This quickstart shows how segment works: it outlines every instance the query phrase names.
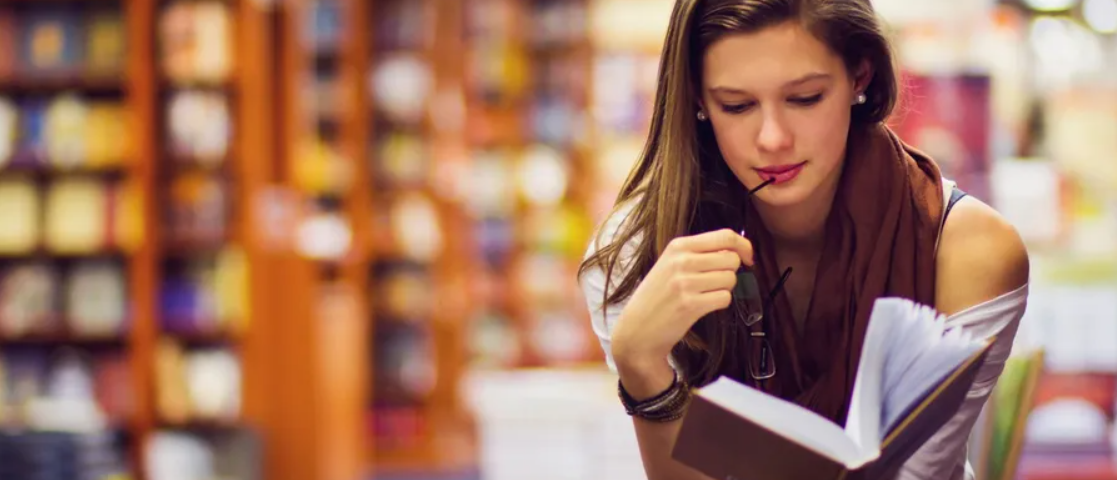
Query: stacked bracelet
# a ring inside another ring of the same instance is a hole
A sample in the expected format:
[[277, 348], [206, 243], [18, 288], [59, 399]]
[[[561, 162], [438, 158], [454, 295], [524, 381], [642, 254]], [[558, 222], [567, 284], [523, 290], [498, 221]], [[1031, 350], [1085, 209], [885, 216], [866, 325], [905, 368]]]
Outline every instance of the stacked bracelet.
[[684, 379], [676, 372], [671, 386], [661, 393], [644, 401], [636, 401], [625, 389], [622, 382], [618, 381], [618, 391], [623, 405], [628, 415], [659, 423], [671, 422], [680, 419], [683, 415], [690, 399], [689, 387]]

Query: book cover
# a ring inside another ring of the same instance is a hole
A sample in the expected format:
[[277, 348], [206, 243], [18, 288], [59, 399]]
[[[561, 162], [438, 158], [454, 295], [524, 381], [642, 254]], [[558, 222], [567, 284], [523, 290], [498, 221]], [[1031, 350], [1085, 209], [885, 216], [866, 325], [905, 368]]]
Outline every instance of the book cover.
[[46, 161], [47, 103], [43, 100], [23, 100], [19, 106], [17, 139], [15, 152], [10, 162], [11, 166], [21, 168], [36, 168], [43, 167]]
[[673, 458], [714, 478], [734, 478], [740, 480], [874, 479], [892, 476], [960, 408], [992, 343], [992, 339], [974, 340], [957, 330], [943, 330], [944, 319], [931, 310], [901, 299], [878, 300], [869, 325], [846, 426], [842, 427], [798, 405], [725, 378], [698, 390], [682, 424], [673, 453]]
[[20, 22], [24, 27], [20, 30], [19, 49], [20, 67], [24, 72], [34, 75], [74, 74], [79, 72], [83, 57], [83, 27], [79, 16], [67, 10], [52, 9], [41, 11], [33, 11], [26, 13]]
[[[15, 104], [8, 99], [0, 96], [0, 170], [7, 168], [11, 162], [16, 150], [17, 144], [17, 138], [19, 122], [19, 111]], [[1, 24], [0, 28], [4, 28]]]
[[118, 12], [99, 12], [91, 15], [86, 28], [86, 39], [87, 49], [85, 62], [87, 72], [97, 76], [117, 76], [124, 70], [124, 61], [127, 57], [125, 32], [123, 20]]
[[109, 209], [108, 188], [104, 183], [98, 180], [76, 178], [56, 181], [47, 189], [45, 216], [45, 242], [48, 249], [55, 252], [74, 253], [97, 253], [107, 246], [106, 239], [109, 226], [107, 215]]
[[40, 205], [40, 198], [39, 191], [36, 185], [28, 179], [5, 179], [0, 181], [0, 218], [4, 218], [4, 228], [0, 228], [0, 252], [8, 254], [25, 254], [34, 250], [38, 245], [40, 237], [40, 223], [39, 219]]

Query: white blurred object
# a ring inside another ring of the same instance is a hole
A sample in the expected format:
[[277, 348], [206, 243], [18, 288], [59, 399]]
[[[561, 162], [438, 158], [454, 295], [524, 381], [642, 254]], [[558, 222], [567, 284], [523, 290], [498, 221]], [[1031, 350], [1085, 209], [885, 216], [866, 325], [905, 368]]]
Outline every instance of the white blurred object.
[[1083, 16], [1087, 24], [1098, 33], [1108, 34], [1117, 33], [1117, 0], [1084, 0], [1083, 7]]
[[506, 152], [487, 151], [475, 153], [472, 169], [469, 173], [469, 187], [470, 193], [466, 200], [468, 209], [477, 217], [504, 217], [511, 214], [511, 210], [515, 204], [515, 185], [510, 157]]
[[29, 402], [26, 413], [28, 425], [35, 430], [45, 431], [81, 433], [93, 433], [103, 431], [107, 426], [107, 420], [95, 398], [92, 375], [88, 367], [76, 352], [66, 351], [51, 372], [45, 395]]
[[403, 252], [410, 258], [420, 261], [433, 261], [440, 252], [443, 246], [443, 234], [436, 205], [426, 195], [414, 194], [406, 194], [392, 205], [391, 215], [392, 231], [395, 238]]
[[62, 169], [70, 169], [80, 167], [87, 159], [87, 150], [85, 134], [86, 123], [89, 113], [88, 105], [78, 96], [71, 94], [66, 94], [51, 102], [47, 110], [44, 137], [49, 161], [55, 166]]
[[1083, 399], [1061, 399], [1036, 408], [1031, 415], [1027, 426], [1026, 437], [1030, 441], [1042, 444], [1086, 444], [1093, 445], [1107, 442], [1106, 415], [1095, 405]]
[[572, 316], [569, 311], [555, 309], [536, 312], [535, 319], [531, 334], [535, 349], [549, 364], [559, 364], [576, 361], [589, 347], [588, 339], [580, 317]]
[[1030, 29], [1029, 40], [1038, 65], [1033, 70], [1036, 74], [1036, 81], [1042, 89], [1051, 90], [1071, 86], [1078, 80], [1103, 73], [1105, 65], [1105, 55], [1101, 38], [1084, 26], [1069, 18], [1041, 16], [1033, 20]]
[[1009, 159], [997, 161], [994, 165], [991, 177], [992, 202], [995, 207], [1017, 230], [1026, 243], [1043, 243], [1055, 241], [1060, 232], [1061, 216], [1060, 201], [1059, 176], [1052, 162], [1035, 159]]
[[955, 22], [961, 18], [975, 18], [985, 15], [995, 4], [995, 0], [944, 0], [915, 2], [908, 0], [873, 0], [872, 4], [877, 13], [887, 22], [892, 25], [900, 26], [913, 23], [921, 23], [931, 21]]
[[212, 450], [199, 438], [190, 435], [167, 432], [160, 432], [153, 435], [146, 444], [145, 471], [147, 477], [156, 480], [202, 480], [215, 478], [215, 459]]
[[477, 414], [481, 447], [480, 466], [482, 480], [581, 480], [586, 479], [641, 480], [646, 479], [631, 421], [625, 413], [616, 396], [617, 377], [603, 368], [599, 370], [582, 371], [566, 370], [471, 371], [463, 383], [467, 403]]
[[352, 231], [346, 219], [335, 213], [322, 213], [306, 219], [299, 225], [296, 240], [297, 251], [308, 257], [318, 259], [339, 259], [350, 251], [352, 240]]
[[407, 54], [397, 54], [385, 58], [369, 75], [369, 87], [372, 98], [383, 111], [397, 120], [407, 123], [418, 123], [422, 118], [426, 105], [434, 86], [433, 74], [429, 65], [419, 57]]
[[1046, 351], [1046, 368], [1053, 372], [1117, 372], [1117, 292], [1109, 285], [1103, 284], [1096, 286], [1081, 285], [1053, 287], [1045, 286], [1034, 288], [1030, 294], [1028, 310], [1022, 323], [1029, 324]]
[[1024, 0], [1024, 3], [1030, 8], [1037, 11], [1046, 12], [1054, 12], [1067, 10], [1074, 6], [1074, 5], [1079, 0]]
[[1058, 163], [1061, 169], [1077, 178], [1081, 182], [1106, 196], [1105, 192], [1117, 192], [1117, 134], [1117, 92], [1111, 88], [1079, 86], [1060, 91], [1048, 99], [1044, 123], [1048, 128], [1046, 146], [1049, 156]]
[[661, 46], [670, 21], [674, 0], [596, 0], [591, 3], [590, 14], [590, 35], [594, 44], [599, 48], [612, 49], [631, 49], [647, 51], [658, 50]]
[[568, 176], [563, 156], [556, 150], [545, 145], [535, 145], [526, 152], [520, 162], [518, 170], [518, 182], [521, 196], [534, 205], [539, 206], [552, 206], [561, 202], [567, 190]]
[[241, 403], [241, 369], [238, 359], [231, 352], [219, 350], [196, 352], [188, 357], [186, 368], [191, 399], [197, 413], [200, 417], [215, 419], [236, 418], [240, 411]]

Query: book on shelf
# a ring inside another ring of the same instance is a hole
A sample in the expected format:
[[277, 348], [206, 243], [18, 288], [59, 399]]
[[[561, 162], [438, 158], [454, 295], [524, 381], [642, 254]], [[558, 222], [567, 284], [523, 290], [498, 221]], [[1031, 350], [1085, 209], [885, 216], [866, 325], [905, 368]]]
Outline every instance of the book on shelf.
[[34, 75], [72, 75], [80, 72], [84, 56], [84, 48], [83, 27], [81, 18], [76, 12], [65, 9], [55, 10], [33, 10], [23, 14], [17, 22], [21, 28], [18, 43], [21, 73], [25, 72]]
[[870, 317], [844, 428], [811, 410], [724, 377], [698, 390], [684, 419], [673, 453], [673, 458], [714, 478], [766, 480], [888, 478], [958, 411], [994, 339], [974, 339], [960, 329], [946, 327], [945, 317], [933, 309], [904, 299], [886, 298], [877, 301]]

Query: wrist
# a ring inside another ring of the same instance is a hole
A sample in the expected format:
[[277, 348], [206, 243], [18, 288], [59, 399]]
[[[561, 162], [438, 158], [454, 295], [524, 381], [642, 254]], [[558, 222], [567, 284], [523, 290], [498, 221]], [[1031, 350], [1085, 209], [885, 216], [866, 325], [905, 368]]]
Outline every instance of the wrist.
[[631, 358], [626, 357], [616, 359], [616, 365], [620, 380], [626, 390], [635, 400], [640, 401], [646, 400], [655, 396], [670, 388], [675, 379], [675, 372], [665, 357], [661, 358]]

